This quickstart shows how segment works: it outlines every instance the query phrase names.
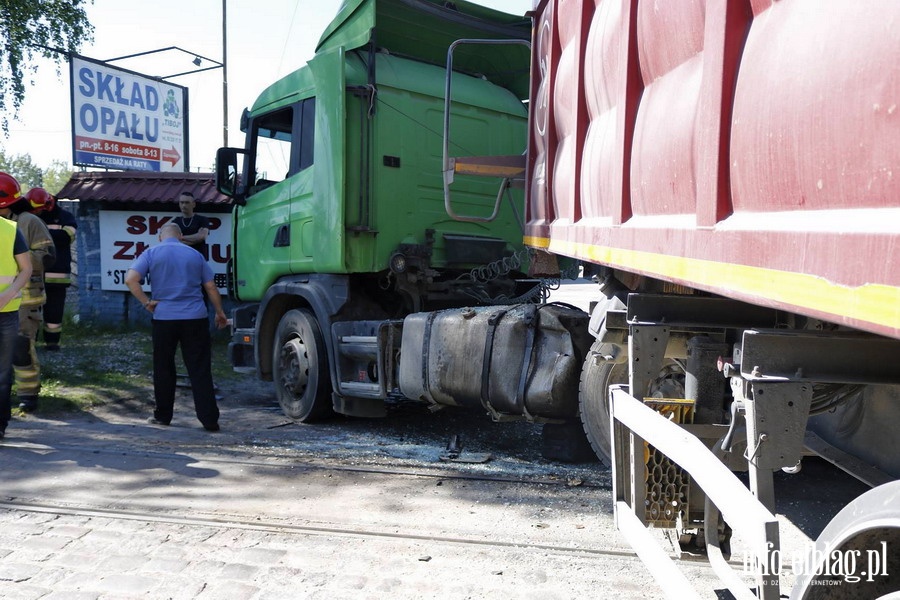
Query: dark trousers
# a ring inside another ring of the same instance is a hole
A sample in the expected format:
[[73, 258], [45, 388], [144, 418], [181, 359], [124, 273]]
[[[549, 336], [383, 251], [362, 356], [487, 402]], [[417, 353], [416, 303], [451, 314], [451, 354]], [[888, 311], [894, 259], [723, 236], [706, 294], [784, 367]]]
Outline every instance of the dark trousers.
[[218, 424], [219, 412], [216, 402], [211, 371], [211, 342], [207, 318], [184, 320], [153, 320], [152, 332], [153, 360], [154, 369], [153, 378], [156, 407], [153, 415], [157, 420], [167, 423], [171, 421], [173, 415], [176, 385], [175, 351], [180, 344], [183, 359], [189, 375], [197, 418], [205, 427]]
[[62, 325], [64, 313], [67, 291], [70, 285], [65, 283], [45, 283], [45, 291], [47, 299], [43, 309], [44, 321], [43, 337], [45, 344], [56, 345], [60, 343]]
[[13, 378], [13, 356], [18, 336], [19, 324], [18, 311], [0, 312], [0, 430], [5, 430], [11, 417], [11, 390]]

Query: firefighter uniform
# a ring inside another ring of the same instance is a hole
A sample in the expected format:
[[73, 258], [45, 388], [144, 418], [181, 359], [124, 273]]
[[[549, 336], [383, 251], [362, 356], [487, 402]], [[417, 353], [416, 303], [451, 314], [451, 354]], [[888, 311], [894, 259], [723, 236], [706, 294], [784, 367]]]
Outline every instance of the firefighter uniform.
[[32, 188], [25, 196], [30, 203], [32, 213], [38, 215], [47, 226], [55, 246], [56, 258], [55, 262], [46, 268], [44, 275], [46, 301], [43, 312], [43, 336], [46, 350], [59, 350], [62, 330], [67, 290], [71, 284], [72, 247], [76, 234], [77, 222], [73, 214], [61, 208], [54, 197], [42, 188]]
[[55, 248], [49, 230], [40, 218], [28, 212], [13, 213], [7, 217], [16, 222], [19, 230], [25, 238], [30, 251], [33, 271], [29, 283], [23, 290], [23, 295], [19, 311], [19, 335], [14, 353], [13, 363], [17, 388], [17, 395], [22, 409], [33, 412], [37, 407], [37, 399], [41, 389], [40, 376], [40, 366], [35, 346], [35, 341], [42, 324], [42, 307], [46, 300], [44, 285], [44, 265], [55, 258]]

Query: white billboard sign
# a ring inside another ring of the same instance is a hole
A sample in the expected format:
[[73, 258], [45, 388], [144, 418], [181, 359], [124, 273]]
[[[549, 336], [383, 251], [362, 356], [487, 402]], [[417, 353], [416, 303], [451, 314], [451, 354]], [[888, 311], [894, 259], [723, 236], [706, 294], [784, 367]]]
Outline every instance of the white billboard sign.
[[187, 105], [187, 88], [175, 85], [79, 56], [72, 56], [70, 60], [73, 134], [73, 161], [75, 165], [113, 169], [162, 172], [185, 172], [189, 169], [187, 151], [188, 114]]
[[[101, 289], [115, 291], [128, 291], [124, 282], [127, 270], [140, 253], [144, 250], [159, 243], [158, 236], [160, 228], [166, 223], [179, 216], [178, 212], [146, 212], [101, 210], [99, 214], [100, 240]], [[216, 213], [205, 215], [210, 221], [210, 231], [207, 239], [208, 251], [208, 262], [213, 271], [217, 288], [224, 295], [227, 291], [227, 263], [230, 256], [231, 213]], [[150, 286], [144, 285], [145, 291], [150, 291]]]

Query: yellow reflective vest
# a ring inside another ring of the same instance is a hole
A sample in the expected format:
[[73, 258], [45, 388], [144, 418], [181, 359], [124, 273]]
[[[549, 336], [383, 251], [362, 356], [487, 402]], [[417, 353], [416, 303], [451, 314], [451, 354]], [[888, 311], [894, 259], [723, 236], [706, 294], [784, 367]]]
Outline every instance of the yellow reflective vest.
[[[14, 246], [17, 228], [16, 223], [0, 217], [0, 293], [12, 285], [19, 271], [19, 267], [14, 255]], [[13, 300], [1, 309], [0, 312], [13, 312], [19, 309], [21, 301], [21, 290]]]

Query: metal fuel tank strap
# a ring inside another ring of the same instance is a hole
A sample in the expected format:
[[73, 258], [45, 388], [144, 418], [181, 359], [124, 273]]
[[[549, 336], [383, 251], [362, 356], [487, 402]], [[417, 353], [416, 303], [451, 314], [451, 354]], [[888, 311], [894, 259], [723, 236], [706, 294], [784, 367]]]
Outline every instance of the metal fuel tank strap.
[[481, 403], [495, 421], [499, 420], [500, 415], [493, 407], [490, 402], [489, 391], [490, 376], [493, 350], [493, 345], [495, 334], [500, 322], [505, 314], [514, 307], [508, 307], [499, 310], [489, 317], [487, 323], [488, 326], [485, 338], [483, 357], [481, 380]]
[[520, 410], [523, 415], [527, 414], [525, 403], [525, 391], [527, 383], [528, 375], [532, 365], [534, 356], [534, 345], [537, 328], [537, 315], [538, 307], [532, 304], [526, 305], [526, 311], [523, 320], [526, 327], [525, 336], [525, 343], [522, 366], [519, 383], [516, 396], [516, 407]]

